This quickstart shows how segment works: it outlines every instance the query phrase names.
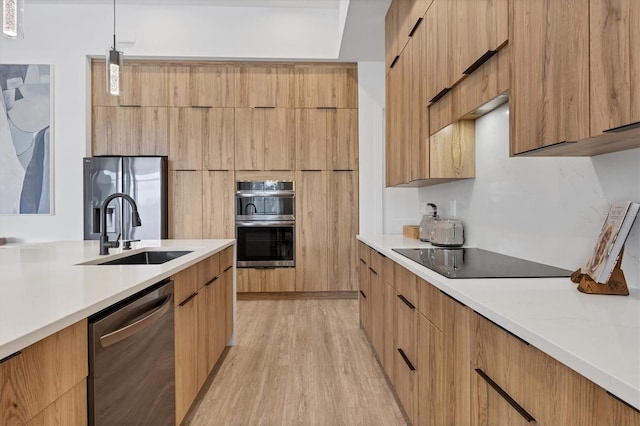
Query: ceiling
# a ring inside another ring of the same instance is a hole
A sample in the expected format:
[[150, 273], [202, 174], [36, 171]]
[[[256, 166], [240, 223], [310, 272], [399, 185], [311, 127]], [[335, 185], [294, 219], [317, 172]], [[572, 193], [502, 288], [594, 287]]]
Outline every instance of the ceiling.
[[[334, 9], [338, 15], [342, 3], [348, 2], [348, 10], [342, 34], [342, 38], [338, 60], [347, 61], [384, 61], [384, 17], [389, 6], [391, 0], [116, 0], [116, 5], [172, 5], [187, 6], [242, 7], [269, 8], [311, 8]], [[114, 0], [28, 0], [32, 4], [112, 4]], [[337, 33], [336, 38], [341, 36]]]

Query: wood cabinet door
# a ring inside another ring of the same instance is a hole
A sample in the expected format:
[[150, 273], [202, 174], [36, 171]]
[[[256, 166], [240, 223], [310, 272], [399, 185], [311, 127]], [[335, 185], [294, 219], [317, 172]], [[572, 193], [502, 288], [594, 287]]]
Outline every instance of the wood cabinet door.
[[397, 326], [396, 331], [396, 352], [394, 356], [394, 375], [396, 392], [412, 424], [417, 421], [418, 373], [417, 340], [418, 312], [416, 308], [417, 300], [417, 295], [413, 294], [417, 289], [416, 276], [403, 268], [395, 268], [396, 275], [395, 280], [397, 285], [400, 285], [396, 301]]
[[403, 96], [406, 103], [407, 113], [404, 123], [407, 128], [406, 146], [404, 150], [405, 156], [404, 167], [407, 181], [411, 182], [420, 179], [425, 179], [429, 177], [428, 115], [425, 81], [428, 77], [426, 73], [426, 39], [427, 31], [425, 23], [421, 22], [415, 30], [413, 35], [407, 44], [403, 53], [406, 67], [403, 71], [407, 73]]
[[457, 19], [460, 24], [458, 28], [458, 37], [454, 51], [458, 51], [459, 55], [454, 59], [454, 73], [459, 79], [471, 67], [480, 62], [504, 45], [508, 39], [508, 0], [457, 0], [456, 15]]
[[447, 179], [452, 178], [471, 178], [475, 177], [475, 122], [472, 120], [459, 120], [430, 136], [430, 177]]
[[235, 108], [235, 166], [236, 170], [264, 170], [264, 141], [265, 115], [263, 109], [249, 108]]
[[589, 0], [570, 0], [562, 2], [535, 1], [513, 1], [510, 6], [509, 40], [511, 60], [510, 95], [510, 154], [514, 155], [564, 141], [575, 141], [589, 137]]
[[211, 65], [194, 66], [190, 67], [190, 91], [191, 106], [200, 107], [235, 107], [235, 92], [236, 66], [225, 64], [209, 64]]
[[234, 332], [234, 323], [235, 319], [234, 306], [234, 301], [235, 297], [234, 290], [234, 272], [235, 270], [231, 264], [223, 269], [222, 274], [224, 290], [222, 292], [224, 296], [224, 310], [225, 322], [224, 320], [225, 328], [225, 339], [224, 337], [225, 344], [232, 336]]
[[394, 0], [390, 5], [385, 16], [385, 64], [387, 73], [391, 69], [391, 65], [395, 59], [399, 55], [398, 44], [398, 39], [397, 35], [398, 29], [398, 6], [399, 0]]
[[435, 97], [450, 88], [450, 82], [454, 81], [453, 66], [453, 59], [451, 54], [454, 43], [458, 25], [454, 24], [455, 18], [455, 1], [445, 0], [434, 0], [425, 15], [425, 22], [427, 31], [426, 58], [428, 70], [427, 73], [428, 77], [425, 81], [426, 85], [426, 99], [431, 102]]
[[269, 66], [257, 66], [252, 64], [240, 65], [237, 70], [236, 103], [236, 107], [276, 107], [277, 73], [277, 68]]
[[206, 132], [203, 141], [203, 161], [205, 170], [224, 170], [233, 171], [235, 168], [235, 112], [233, 108], [211, 108], [207, 110]]
[[234, 209], [235, 175], [233, 171], [205, 171], [203, 174], [202, 218], [203, 224], [202, 226], [203, 238], [224, 239], [231, 238], [235, 238], [235, 214]]
[[[397, 298], [395, 289], [386, 283], [383, 287], [384, 296], [384, 336], [383, 363], [385, 371], [391, 382], [395, 387], [395, 358], [397, 351], [397, 347], [396, 343], [397, 337], [397, 321], [396, 304]], [[393, 276], [393, 269], [385, 268], [384, 275], [385, 277], [389, 275]]]
[[78, 383], [84, 381], [88, 374], [87, 320], [82, 320], [22, 350], [15, 356], [5, 359], [0, 365], [0, 382], [2, 386], [0, 397], [0, 425], [16, 424], [24, 424], [57, 400]]
[[[385, 364], [384, 355], [385, 357], [384, 344], [384, 307], [385, 303], [384, 294], [384, 290], [385, 284], [383, 275], [384, 271], [382, 267], [382, 263], [380, 260], [377, 264], [373, 262], [369, 270], [370, 284], [371, 327], [371, 331], [369, 337], [381, 364]], [[381, 255], [372, 249], [372, 256], [381, 258]]]
[[27, 426], [56, 425], [74, 425], [81, 426], [87, 424], [87, 385], [86, 380], [82, 380], [75, 385], [72, 389], [68, 391], [23, 425]]
[[212, 313], [206, 304], [214, 297], [210, 294], [212, 289], [208, 286], [198, 288], [198, 294], [193, 301], [196, 312], [196, 322], [192, 325], [195, 329], [196, 339], [196, 345], [194, 348], [194, 352], [196, 368], [196, 391], [195, 397], [208, 377], [210, 362], [209, 355], [213, 350], [212, 346], [213, 340], [212, 330], [209, 328], [212, 324]]
[[193, 298], [182, 305], [175, 308], [174, 315], [175, 349], [175, 383], [176, 405], [176, 424], [180, 424], [184, 418], [193, 401], [199, 390], [198, 381], [198, 360], [197, 351], [199, 335], [198, 318], [198, 304], [195, 302], [199, 295]]
[[405, 128], [402, 124], [402, 115], [403, 111], [402, 96], [402, 58], [400, 58], [386, 76], [386, 110], [385, 114], [386, 126], [385, 148], [386, 186], [394, 186], [405, 182], [404, 175], [404, 154], [403, 133]]
[[[328, 216], [327, 246], [328, 250], [328, 291], [354, 291], [357, 287], [356, 264], [358, 260], [358, 256], [355, 237], [358, 233], [359, 202], [358, 197], [358, 171], [333, 171], [328, 173], [328, 198], [324, 199], [319, 195], [323, 192], [317, 192], [311, 195], [325, 206]], [[298, 211], [298, 218], [305, 213]]]
[[119, 102], [121, 106], [168, 106], [168, 90], [169, 88], [168, 67], [164, 65], [146, 64], [124, 64], [122, 72], [122, 92]]
[[296, 109], [296, 116], [295, 120], [296, 132], [296, 170], [327, 170], [327, 150], [332, 136], [331, 131], [336, 113], [334, 110], [322, 109], [312, 109]]
[[473, 372], [471, 370], [471, 356], [470, 345], [471, 333], [470, 320], [471, 310], [448, 296], [444, 296], [443, 301], [443, 322], [442, 333], [445, 358], [443, 370], [445, 387], [443, 408], [445, 419], [444, 424], [470, 424], [470, 404], [471, 398], [470, 383]]
[[371, 305], [371, 275], [369, 271], [369, 265], [366, 259], [360, 257], [358, 265], [359, 287], [359, 317], [361, 326], [370, 338], [372, 330]]
[[327, 155], [327, 168], [333, 170], [358, 170], [358, 110], [350, 108], [348, 109], [337, 109], [335, 112], [335, 130], [328, 129], [329, 134], [333, 136], [329, 138], [329, 143]]
[[207, 120], [208, 112], [206, 109], [194, 108], [170, 108], [169, 159], [169, 168], [172, 170], [203, 170], [203, 144], [208, 132]]
[[169, 119], [168, 112], [168, 108], [160, 107], [154, 107], [152, 108], [124, 108], [133, 113], [132, 125], [133, 133], [133, 142], [135, 155], [169, 155], [168, 132]]
[[104, 60], [100, 61], [93, 60], [91, 66], [92, 99], [91, 105], [94, 107], [115, 106], [119, 106], [119, 97], [117, 96], [110, 95], [107, 90], [106, 75], [106, 63]]
[[296, 115], [294, 109], [284, 108], [271, 108], [261, 110], [264, 115], [263, 124], [264, 122], [264, 134], [263, 138], [264, 144], [264, 170], [295, 170], [295, 157], [296, 147], [295, 140], [296, 128], [295, 123]]
[[178, 272], [171, 277], [174, 282], [174, 306], [177, 307], [182, 303], [190, 296], [197, 291], [200, 286], [200, 271], [201, 265], [197, 264], [193, 266]]
[[326, 199], [318, 194], [328, 194], [328, 171], [296, 171], [296, 178], [296, 275], [296, 291], [328, 291], [328, 223]]
[[444, 369], [445, 365], [444, 360], [448, 355], [444, 350], [443, 332], [438, 328], [423, 315], [418, 315], [418, 357], [419, 363], [418, 386], [418, 424], [428, 426], [437, 426], [445, 424], [446, 415], [446, 409], [444, 404], [446, 391]]
[[590, 110], [591, 114], [590, 129], [591, 136], [596, 136], [607, 130], [640, 122], [640, 56], [638, 50], [640, 43], [640, 2], [633, 0], [614, 0], [606, 2], [591, 0], [589, 6], [590, 30]]
[[187, 65], [170, 65], [168, 69], [169, 90], [168, 101], [169, 106], [174, 107], [192, 107], [191, 94], [191, 67]]
[[442, 329], [443, 318], [442, 320], [443, 313], [442, 301], [444, 297], [438, 288], [432, 285], [428, 282], [419, 278], [418, 279], [419, 294], [418, 305], [418, 310], [437, 328]]
[[134, 108], [109, 107], [93, 107], [92, 128], [92, 155], [135, 155], [133, 143], [133, 135], [131, 130], [133, 114], [131, 113]]
[[357, 68], [352, 65], [327, 66], [314, 65], [312, 66], [301, 66], [296, 69], [296, 107], [301, 108], [357, 108]]
[[169, 219], [170, 226], [169, 231], [171, 238], [180, 239], [201, 239], [203, 234], [202, 213], [203, 215], [203, 171], [170, 171], [169, 176], [170, 180], [169, 185], [169, 198], [170, 202]]

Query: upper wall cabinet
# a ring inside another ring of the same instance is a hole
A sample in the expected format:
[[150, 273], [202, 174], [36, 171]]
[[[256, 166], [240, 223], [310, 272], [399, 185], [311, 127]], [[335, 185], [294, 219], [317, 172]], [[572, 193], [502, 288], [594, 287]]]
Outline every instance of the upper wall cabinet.
[[640, 59], [635, 54], [640, 38], [637, 29], [640, 24], [640, 5], [635, 0], [615, 0], [606, 2], [590, 0], [573, 0], [557, 3], [538, 1], [512, 1], [510, 31], [511, 57], [510, 123], [511, 155], [554, 156], [588, 156], [640, 147]]
[[391, 3], [385, 18], [385, 62], [388, 72], [401, 53], [423, 19], [426, 11], [433, 0], [396, 0]]
[[228, 64], [208, 64], [206, 65], [192, 65], [188, 66], [180, 65], [169, 67], [169, 106], [216, 107], [233, 107], [235, 103], [235, 83], [236, 67]]
[[357, 65], [349, 66], [342, 64], [338, 66], [328, 65], [324, 66], [315, 64], [311, 66], [297, 66], [295, 72], [295, 106], [299, 108], [357, 108]]
[[152, 107], [148, 108], [132, 107], [93, 107], [92, 141], [92, 155], [168, 155], [168, 108], [162, 108]]
[[122, 72], [122, 94], [120, 98], [120, 106], [168, 106], [168, 67], [163, 65], [136, 64], [134, 63], [128, 65], [125, 63]]
[[591, 136], [633, 124], [640, 124], [640, 53], [640, 3], [636, 0], [613, 0], [605, 2], [598, 0], [590, 0], [590, 78]]
[[238, 68], [236, 94], [236, 107], [281, 107], [279, 108], [292, 107], [294, 104], [294, 72], [292, 67], [283, 67], [263, 66], [252, 64], [243, 65]]

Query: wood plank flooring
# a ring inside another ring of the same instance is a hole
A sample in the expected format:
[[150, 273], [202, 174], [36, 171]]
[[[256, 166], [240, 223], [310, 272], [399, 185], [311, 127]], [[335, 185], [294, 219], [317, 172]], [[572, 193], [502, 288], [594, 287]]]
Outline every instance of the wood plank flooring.
[[231, 348], [217, 373], [186, 419], [185, 424], [192, 425], [407, 425], [358, 322], [358, 300], [258, 300], [253, 301], [238, 301], [237, 345]]

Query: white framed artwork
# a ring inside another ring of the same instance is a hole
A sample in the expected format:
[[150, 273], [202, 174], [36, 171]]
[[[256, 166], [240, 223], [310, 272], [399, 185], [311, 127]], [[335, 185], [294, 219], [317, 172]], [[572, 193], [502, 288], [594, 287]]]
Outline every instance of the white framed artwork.
[[52, 66], [47, 64], [0, 64], [0, 86], [2, 90], [0, 101], [0, 214], [7, 215], [23, 214], [48, 215], [53, 214], [53, 191], [52, 84]]

